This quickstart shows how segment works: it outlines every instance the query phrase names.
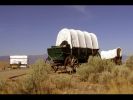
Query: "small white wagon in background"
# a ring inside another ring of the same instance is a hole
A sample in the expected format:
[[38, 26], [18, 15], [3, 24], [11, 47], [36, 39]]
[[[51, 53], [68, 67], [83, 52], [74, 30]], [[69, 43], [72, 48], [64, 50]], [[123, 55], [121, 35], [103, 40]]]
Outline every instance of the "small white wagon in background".
[[28, 66], [28, 56], [26, 55], [14, 55], [10, 56], [10, 67], [13, 68], [27, 68]]

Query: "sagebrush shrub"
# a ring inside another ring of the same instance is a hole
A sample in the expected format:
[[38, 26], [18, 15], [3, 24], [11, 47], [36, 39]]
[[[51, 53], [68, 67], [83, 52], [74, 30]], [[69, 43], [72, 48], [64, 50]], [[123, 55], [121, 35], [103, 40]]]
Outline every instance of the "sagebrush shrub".
[[[84, 63], [80, 65], [77, 69], [77, 73], [75, 74], [70, 75], [66, 74], [59, 74], [55, 73], [51, 72], [51, 67], [44, 62], [45, 61], [41, 59], [39, 60], [34, 64], [30, 66], [30, 73], [23, 78], [23, 80], [21, 79], [18, 81], [13, 82], [9, 81], [0, 81], [0, 93], [3, 94], [43, 94], [70, 93], [70, 92], [73, 93], [92, 93], [90, 92], [97, 93], [133, 93], [133, 87], [132, 89], [133, 83], [132, 60], [133, 58], [132, 57], [127, 60], [125, 64], [118, 66], [120, 65], [115, 65], [112, 61], [108, 60], [101, 60], [100, 58], [96, 57], [90, 57], [88, 61], [88, 63]], [[94, 82], [94, 86], [93, 84]], [[88, 88], [89, 86], [89, 90]]]
[[133, 69], [133, 56], [129, 56], [126, 60], [125, 65], [131, 69]]
[[48, 80], [49, 76], [48, 74], [50, 74], [50, 68], [45, 62], [43, 59], [40, 59], [36, 61], [36, 63], [31, 66], [32, 69], [30, 73], [29, 78], [28, 76], [24, 84], [24, 87], [27, 91], [27, 93], [36, 93], [40, 91], [40, 87], [42, 86], [43, 81], [44, 81]]
[[65, 89], [69, 89], [73, 87], [72, 83], [70, 82], [74, 81], [72, 79], [72, 75], [71, 77], [67, 75], [58, 75], [58, 77], [54, 78], [52, 81], [53, 85], [54, 83], [57, 89], [62, 89], [60, 90]]
[[133, 73], [132, 71], [128, 77], [129, 82], [132, 84], [133, 84]]
[[103, 60], [99, 57], [90, 57], [88, 61], [89, 65], [93, 65], [91, 66], [95, 67], [95, 71], [97, 72], [101, 72], [106, 70], [107, 71], [111, 71], [112, 67], [116, 66], [115, 65], [115, 63], [113, 61], [109, 60], [104, 60], [103, 58]]
[[94, 80], [94, 82], [98, 82], [99, 77], [100, 73], [104, 72], [105, 71], [111, 72], [111, 70], [115, 65], [112, 61], [108, 60], [102, 60], [101, 58], [97, 57], [89, 57], [88, 63], [83, 64], [79, 67], [81, 68], [78, 68], [77, 72], [80, 76], [80, 79], [83, 81], [87, 81], [87, 80], [91, 81]]
[[112, 72], [114, 76], [114, 77], [118, 77], [127, 78], [128, 77], [130, 73], [130, 69], [128, 67], [124, 66], [120, 65], [122, 66], [114, 66], [116, 67], [112, 68]]
[[102, 72], [99, 76], [99, 80], [98, 78], [99, 83], [106, 84], [110, 82], [112, 78], [113, 79], [114, 78], [112, 73], [107, 71]]
[[0, 93], [2, 94], [6, 92], [6, 90], [5, 92], [7, 84], [6, 81], [4, 81], [0, 80]]

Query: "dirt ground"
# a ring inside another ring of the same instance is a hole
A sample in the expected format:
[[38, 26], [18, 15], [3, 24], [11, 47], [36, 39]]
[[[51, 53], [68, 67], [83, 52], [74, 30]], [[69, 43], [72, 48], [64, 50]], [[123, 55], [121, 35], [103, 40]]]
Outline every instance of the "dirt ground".
[[20, 76], [24, 76], [27, 75], [28, 71], [29, 73], [30, 68], [22, 68], [20, 69], [9, 69], [0, 71], [0, 79], [2, 80], [6, 80], [16, 78]]

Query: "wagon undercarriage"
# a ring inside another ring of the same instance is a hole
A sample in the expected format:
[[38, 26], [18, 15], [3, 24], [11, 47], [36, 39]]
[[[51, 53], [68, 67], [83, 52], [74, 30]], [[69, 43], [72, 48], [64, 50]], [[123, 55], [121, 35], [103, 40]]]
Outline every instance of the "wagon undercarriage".
[[99, 54], [98, 50], [94, 50], [86, 48], [72, 48], [72, 49], [65, 47], [52, 46], [51, 48], [48, 48], [48, 55], [49, 53], [48, 57], [45, 62], [51, 66], [52, 70], [54, 70], [54, 72], [61, 71], [61, 73], [76, 73], [76, 70], [79, 66], [79, 64], [84, 63], [88, 61], [89, 56], [95, 56]]
[[76, 73], [76, 69], [79, 65], [78, 59], [74, 56], [72, 55], [70, 55], [66, 57], [64, 61], [53, 61], [52, 58], [48, 57], [46, 60], [46, 63], [49, 64], [50, 64], [51, 68], [55, 71], [53, 72], [61, 71], [61, 73], [71, 73], [69, 74], [74, 73]]

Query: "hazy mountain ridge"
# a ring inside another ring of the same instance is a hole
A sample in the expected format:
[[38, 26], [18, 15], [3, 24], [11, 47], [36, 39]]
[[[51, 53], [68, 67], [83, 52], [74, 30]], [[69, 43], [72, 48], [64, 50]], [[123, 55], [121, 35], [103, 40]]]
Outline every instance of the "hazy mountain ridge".
[[[32, 64], [36, 62], [36, 60], [40, 59], [44, 59], [45, 60], [47, 56], [47, 54], [43, 54], [45, 55], [28, 55], [28, 60], [29, 64]], [[8, 61], [9, 62], [10, 61], [10, 57], [8, 56], [0, 56], [0, 61]]]
[[[47, 54], [43, 54], [45, 55], [28, 55], [29, 60], [29, 64], [31, 64], [35, 63], [36, 60], [40, 59], [44, 59], [44, 61], [47, 57]], [[9, 56], [0, 56], [0, 61], [10, 61], [10, 60]], [[121, 57], [123, 57], [122, 60], [124, 63], [125, 61], [126, 60], [128, 56], [124, 55]]]
[[47, 56], [47, 54], [43, 54], [45, 55], [30, 55], [28, 56], [29, 60], [29, 64], [32, 64], [36, 62], [36, 60], [40, 59], [44, 59], [45, 60]]
[[10, 60], [9, 56], [0, 56], [0, 61], [9, 61]]

